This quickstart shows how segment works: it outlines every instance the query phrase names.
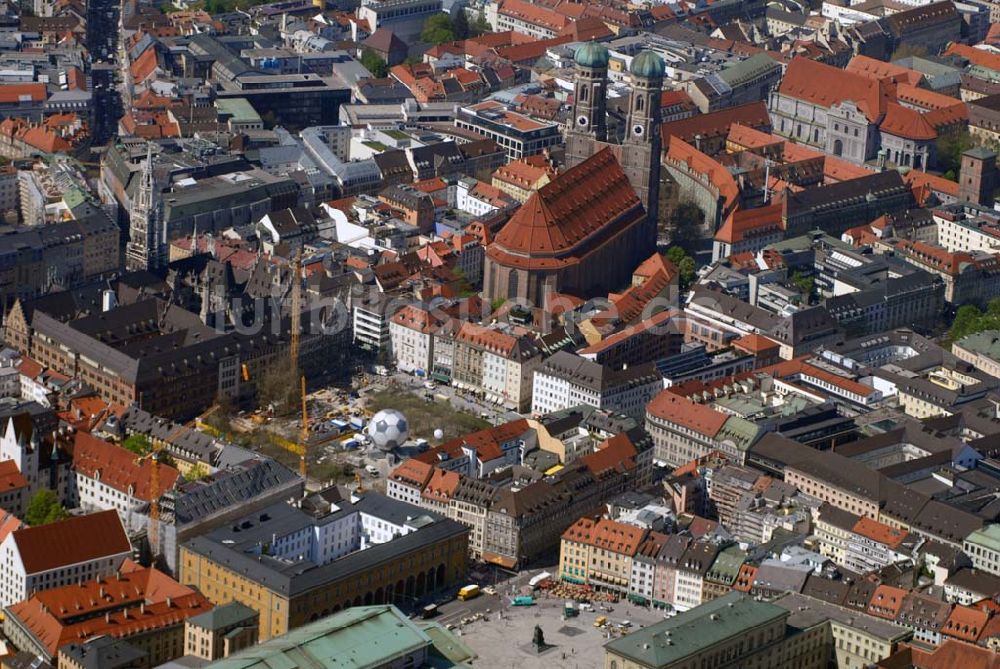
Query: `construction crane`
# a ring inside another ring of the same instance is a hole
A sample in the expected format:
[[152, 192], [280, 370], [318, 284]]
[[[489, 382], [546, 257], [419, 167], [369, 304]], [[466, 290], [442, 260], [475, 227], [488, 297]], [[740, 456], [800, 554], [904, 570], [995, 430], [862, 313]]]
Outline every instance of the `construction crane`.
[[273, 433], [269, 433], [269, 437], [272, 443], [286, 450], [299, 456], [299, 472], [304, 478], [306, 475], [306, 445], [297, 443]]
[[198, 424], [218, 410], [221, 405], [215, 404], [204, 412], [189, 422], [179, 425], [167, 435], [165, 439], [161, 441], [154, 438], [150, 440], [151, 452], [139, 458], [139, 462], [148, 458], [151, 464], [150, 479], [150, 502], [148, 538], [151, 552], [151, 561], [154, 565], [160, 553], [159, 538], [159, 500], [160, 494], [159, 475], [160, 453], [165, 443], [172, 443], [183, 431], [192, 429], [194, 425]]
[[290, 356], [293, 374], [292, 378], [298, 375], [301, 321], [301, 298], [302, 252], [300, 248], [296, 253], [293, 263], [291, 282], [291, 321]]
[[299, 469], [300, 467], [300, 474], [305, 480], [306, 476], [306, 454], [309, 437], [309, 420], [307, 404], [306, 385], [306, 379], [303, 374], [300, 378], [301, 407], [302, 409], [302, 422], [300, 434], [300, 441], [301, 447]]

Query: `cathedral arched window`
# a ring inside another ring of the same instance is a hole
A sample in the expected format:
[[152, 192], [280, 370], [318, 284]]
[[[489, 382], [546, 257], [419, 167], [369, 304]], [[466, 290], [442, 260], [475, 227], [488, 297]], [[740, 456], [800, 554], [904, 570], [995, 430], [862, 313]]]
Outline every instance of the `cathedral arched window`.
[[639, 112], [643, 111], [644, 101], [644, 97], [640, 95], [636, 97], [635, 106], [635, 110]]
[[507, 295], [508, 299], [516, 298], [517, 297], [519, 273], [517, 270], [511, 270], [508, 276], [508, 286]]
[[589, 95], [589, 87], [583, 85], [580, 90], [580, 100], [584, 102], [588, 101]]

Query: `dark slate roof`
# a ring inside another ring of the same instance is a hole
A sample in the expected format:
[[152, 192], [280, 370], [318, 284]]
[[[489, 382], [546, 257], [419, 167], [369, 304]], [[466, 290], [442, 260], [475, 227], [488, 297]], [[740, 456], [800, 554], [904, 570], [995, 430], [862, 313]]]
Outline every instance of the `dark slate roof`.
[[192, 523], [223, 509], [231, 509], [268, 493], [279, 487], [293, 487], [297, 483], [301, 484], [301, 477], [274, 460], [259, 457], [217, 472], [207, 478], [185, 484], [178, 489], [167, 493], [161, 502], [161, 508], [165, 518], [171, 516], [175, 525]]
[[[330, 522], [341, 515], [356, 512], [361, 505], [363, 512], [400, 523], [408, 518], [419, 520], [418, 529], [385, 543], [373, 545], [363, 550], [353, 552], [325, 565], [318, 565], [308, 560], [291, 563], [247, 551], [251, 546], [271, 540], [275, 528], [280, 527], [283, 533], [291, 527], [312, 525], [317, 521], [301, 510], [284, 504], [277, 504], [245, 518], [188, 541], [185, 547], [229, 569], [237, 571], [264, 587], [285, 596], [294, 596], [371, 569], [379, 564], [399, 560], [402, 556], [417, 553], [436, 543], [469, 533], [466, 526], [415, 506], [369, 492], [355, 503], [318, 521]], [[237, 534], [232, 527], [241, 528]]]
[[407, 51], [408, 45], [393, 32], [384, 28], [379, 28], [361, 43], [362, 45], [383, 53], [388, 53], [394, 51]]
[[109, 636], [97, 636], [83, 643], [74, 643], [63, 646], [59, 650], [84, 669], [115, 669], [134, 666], [138, 663], [147, 664], [144, 660], [148, 654], [123, 639], [119, 639]]

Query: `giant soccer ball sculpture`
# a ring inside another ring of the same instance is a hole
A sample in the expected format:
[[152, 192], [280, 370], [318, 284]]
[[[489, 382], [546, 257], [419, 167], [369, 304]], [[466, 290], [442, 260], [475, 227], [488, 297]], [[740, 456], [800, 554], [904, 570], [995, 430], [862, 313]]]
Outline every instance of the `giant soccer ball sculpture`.
[[375, 447], [383, 451], [391, 451], [403, 445], [409, 435], [408, 423], [404, 415], [395, 410], [385, 409], [375, 414], [369, 423], [367, 431]]

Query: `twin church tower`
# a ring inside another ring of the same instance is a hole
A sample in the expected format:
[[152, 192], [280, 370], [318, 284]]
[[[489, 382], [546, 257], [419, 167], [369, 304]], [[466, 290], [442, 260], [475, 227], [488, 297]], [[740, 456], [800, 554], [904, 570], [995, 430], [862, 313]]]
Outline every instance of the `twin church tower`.
[[568, 124], [566, 139], [566, 167], [573, 167], [605, 147], [611, 147], [629, 181], [645, 207], [654, 240], [658, 213], [661, 154], [660, 119], [660, 106], [665, 65], [661, 57], [651, 50], [643, 50], [633, 60], [630, 68], [632, 88], [628, 106], [624, 137], [620, 144], [608, 140], [607, 123], [607, 78], [609, 55], [608, 48], [592, 41], [577, 49], [575, 56], [576, 71], [573, 112]]

